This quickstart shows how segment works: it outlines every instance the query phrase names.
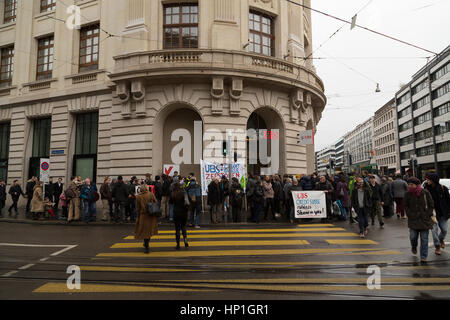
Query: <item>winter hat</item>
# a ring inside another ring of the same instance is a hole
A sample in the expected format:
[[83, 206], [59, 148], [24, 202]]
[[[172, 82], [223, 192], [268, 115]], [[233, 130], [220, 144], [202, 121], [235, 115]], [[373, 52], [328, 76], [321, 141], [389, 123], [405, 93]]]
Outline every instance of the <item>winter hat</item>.
[[437, 175], [439, 174], [433, 173], [429, 173], [426, 175], [426, 179], [428, 179], [434, 182], [435, 184], [439, 184], [440, 180], [439, 176]]
[[414, 177], [413, 177], [409, 179], [408, 179], [407, 183], [410, 184], [421, 185], [421, 184], [420, 180]]

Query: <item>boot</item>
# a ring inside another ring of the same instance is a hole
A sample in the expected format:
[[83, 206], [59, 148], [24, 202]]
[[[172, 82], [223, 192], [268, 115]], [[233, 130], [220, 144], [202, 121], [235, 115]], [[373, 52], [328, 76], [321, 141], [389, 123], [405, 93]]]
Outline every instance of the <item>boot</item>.
[[439, 246], [434, 247], [436, 248], [435, 253], [437, 255], [441, 255], [442, 254], [441, 247]]
[[189, 248], [189, 246], [188, 242], [186, 238], [184, 238], [184, 242], [185, 248]]
[[145, 239], [144, 242], [145, 253], [148, 254], [149, 254], [150, 250], [149, 249], [149, 240], [147, 239]]
[[176, 236], [176, 241], [177, 245], [175, 249], [178, 250], [180, 250], [180, 236], [178, 233]]

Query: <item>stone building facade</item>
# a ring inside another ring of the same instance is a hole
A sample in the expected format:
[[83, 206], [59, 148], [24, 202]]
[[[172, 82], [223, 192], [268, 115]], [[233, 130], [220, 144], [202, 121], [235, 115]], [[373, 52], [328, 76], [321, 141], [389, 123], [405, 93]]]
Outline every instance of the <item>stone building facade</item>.
[[[0, 46], [2, 57], [2, 81], [0, 85], [0, 175], [7, 176], [8, 183], [16, 179], [24, 181], [39, 171], [39, 158], [50, 158], [52, 177], [63, 177], [65, 182], [74, 174], [100, 181], [107, 176], [142, 176], [146, 173], [161, 174], [164, 164], [172, 164], [174, 151], [181, 141], [174, 132], [178, 129], [192, 136], [191, 147], [181, 155], [193, 161], [181, 165], [181, 174], [200, 173], [199, 160], [209, 154], [220, 163], [222, 154], [212, 153], [212, 144], [204, 141], [199, 146], [194, 140], [205, 133], [214, 132], [225, 134], [227, 130], [278, 130], [280, 163], [278, 171], [281, 175], [314, 172], [314, 146], [298, 146], [297, 133], [303, 130], [315, 130], [326, 104], [323, 83], [316, 73], [310, 59], [303, 59], [311, 53], [312, 44], [311, 11], [283, 0], [200, 0], [196, 1], [126, 0], [68, 0], [64, 1], [0, 0]], [[248, 161], [247, 149], [248, 137], [234, 142], [240, 161]], [[81, 21], [79, 29], [69, 27], [77, 16], [77, 7]], [[248, 169], [258, 173], [265, 164], [257, 163]], [[201, 131], [196, 130], [195, 121], [201, 124]], [[303, 0], [305, 6], [310, 6], [310, 0]], [[215, 142], [221, 144], [220, 137], [215, 136]]]

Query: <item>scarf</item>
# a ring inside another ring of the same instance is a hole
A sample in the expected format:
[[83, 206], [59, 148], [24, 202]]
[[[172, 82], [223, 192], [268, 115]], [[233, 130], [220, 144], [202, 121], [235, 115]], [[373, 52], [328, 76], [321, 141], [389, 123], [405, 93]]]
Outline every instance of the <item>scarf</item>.
[[421, 185], [417, 185], [417, 186], [418, 187], [414, 188], [409, 187], [408, 190], [409, 192], [414, 194], [417, 198], [418, 197], [421, 195], [422, 191], [423, 190]]

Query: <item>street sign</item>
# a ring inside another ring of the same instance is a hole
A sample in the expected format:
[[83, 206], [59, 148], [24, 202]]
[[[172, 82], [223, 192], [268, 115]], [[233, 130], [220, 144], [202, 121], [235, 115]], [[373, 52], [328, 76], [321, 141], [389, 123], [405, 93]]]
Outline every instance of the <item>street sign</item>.
[[50, 175], [50, 160], [48, 159], [41, 159], [40, 164], [40, 181], [42, 181], [45, 185], [45, 183], [49, 183]]
[[307, 131], [302, 131], [302, 132], [298, 134], [299, 141], [298, 142], [299, 145], [314, 145], [314, 131], [312, 130], [305, 130]]

